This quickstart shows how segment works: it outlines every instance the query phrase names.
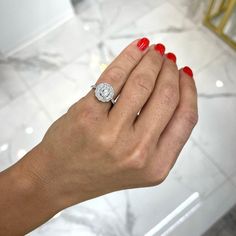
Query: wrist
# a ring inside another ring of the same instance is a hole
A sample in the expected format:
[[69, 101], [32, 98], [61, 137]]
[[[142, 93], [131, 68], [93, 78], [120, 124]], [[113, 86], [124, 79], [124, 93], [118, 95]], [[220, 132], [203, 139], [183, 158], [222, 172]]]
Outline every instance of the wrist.
[[0, 183], [2, 194], [1, 193], [0, 210], [5, 213], [0, 218], [0, 232], [6, 235], [23, 235], [31, 231], [48, 220], [61, 210], [61, 207], [57, 199], [54, 191], [50, 191], [47, 185], [37, 176], [34, 173], [30, 168], [31, 165], [29, 160], [36, 158], [40, 153], [37, 148], [31, 151], [17, 163], [0, 173]]
[[89, 199], [88, 194], [81, 189], [77, 186], [74, 186], [74, 179], [71, 177], [71, 173], [67, 169], [65, 165], [65, 160], [62, 160], [62, 157], [55, 156], [49, 149], [47, 143], [42, 142], [33, 149], [18, 163], [24, 170], [26, 180], [25, 181], [29, 188], [35, 188], [39, 189], [43, 192], [48, 203], [53, 211], [58, 212], [68, 207], [79, 203]]
[[31, 198], [41, 202], [47, 206], [47, 213], [53, 216], [53, 215], [63, 209], [63, 205], [61, 202], [59, 191], [58, 192], [57, 187], [50, 178], [50, 173], [48, 172], [50, 167], [46, 161], [46, 154], [40, 143], [29, 152], [18, 162], [9, 169], [9, 174], [11, 175], [11, 179], [15, 182], [15, 187], [19, 192], [20, 194], [24, 194], [26, 199]]

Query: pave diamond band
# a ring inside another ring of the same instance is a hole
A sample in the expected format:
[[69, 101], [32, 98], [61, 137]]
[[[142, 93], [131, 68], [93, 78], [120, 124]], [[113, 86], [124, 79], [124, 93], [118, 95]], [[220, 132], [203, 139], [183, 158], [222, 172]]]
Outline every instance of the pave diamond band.
[[90, 86], [94, 89], [95, 89], [95, 95], [98, 100], [102, 102], [110, 102], [110, 101], [114, 104], [115, 102], [113, 96], [114, 98], [114, 90], [112, 86], [110, 84], [106, 83], [100, 83], [96, 85], [94, 85]]

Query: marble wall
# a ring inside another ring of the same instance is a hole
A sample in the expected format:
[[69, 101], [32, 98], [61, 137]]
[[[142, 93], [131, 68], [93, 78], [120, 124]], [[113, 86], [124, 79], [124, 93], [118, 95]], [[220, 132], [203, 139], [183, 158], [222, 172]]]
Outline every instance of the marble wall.
[[40, 140], [50, 124], [67, 110], [69, 106], [89, 91], [90, 85], [94, 83], [107, 64], [133, 39], [146, 36], [154, 43], [160, 42], [165, 44], [167, 49], [176, 53], [179, 67], [188, 65], [193, 68], [199, 95], [199, 108], [200, 120], [171, 174], [162, 185], [151, 188], [136, 189], [116, 192], [88, 201], [65, 210], [58, 214], [50, 221], [29, 234], [33, 236], [40, 235], [45, 236], [49, 235], [116, 236], [170, 235], [179, 236], [200, 235], [205, 231], [236, 202], [236, 148], [235, 144], [236, 130], [235, 118], [236, 114], [236, 56], [234, 52], [201, 24], [203, 12], [208, 1], [184, 0], [119, 0], [92, 0], [82, 2], [76, 6], [74, 18], [36, 42], [8, 57], [0, 56], [0, 168], [1, 171], [18, 160]]

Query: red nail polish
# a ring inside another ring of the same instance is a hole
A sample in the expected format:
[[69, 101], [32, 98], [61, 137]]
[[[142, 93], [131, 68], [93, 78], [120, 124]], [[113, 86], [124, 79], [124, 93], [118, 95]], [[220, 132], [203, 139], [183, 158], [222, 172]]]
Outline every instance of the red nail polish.
[[165, 56], [170, 60], [172, 60], [175, 64], [176, 62], [176, 58], [175, 54], [171, 53], [169, 53]]
[[165, 46], [162, 44], [156, 44], [154, 48], [156, 51], [160, 52], [160, 53], [163, 57], [165, 50]]
[[187, 66], [183, 68], [183, 71], [188, 75], [191, 77], [193, 77], [193, 73], [191, 69]]
[[145, 38], [143, 38], [139, 40], [137, 44], [137, 47], [142, 51], [144, 51], [149, 45], [149, 41], [150, 43], [149, 39]]

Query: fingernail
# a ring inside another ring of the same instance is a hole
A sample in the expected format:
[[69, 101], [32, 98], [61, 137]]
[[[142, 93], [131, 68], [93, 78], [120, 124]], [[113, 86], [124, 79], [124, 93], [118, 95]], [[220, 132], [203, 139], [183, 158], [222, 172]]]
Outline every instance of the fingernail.
[[149, 45], [149, 41], [150, 43], [149, 39], [145, 38], [143, 38], [139, 40], [137, 44], [137, 47], [142, 51], [144, 51]]
[[165, 46], [162, 44], [156, 44], [154, 48], [156, 51], [160, 52], [160, 53], [163, 57], [165, 50]]
[[191, 69], [192, 68], [190, 68], [187, 66], [186, 65], [183, 69], [184, 72], [191, 77], [193, 77], [193, 73]]
[[176, 62], [176, 58], [175, 54], [171, 53], [169, 53], [165, 56], [170, 60], [172, 60], [175, 64]]

